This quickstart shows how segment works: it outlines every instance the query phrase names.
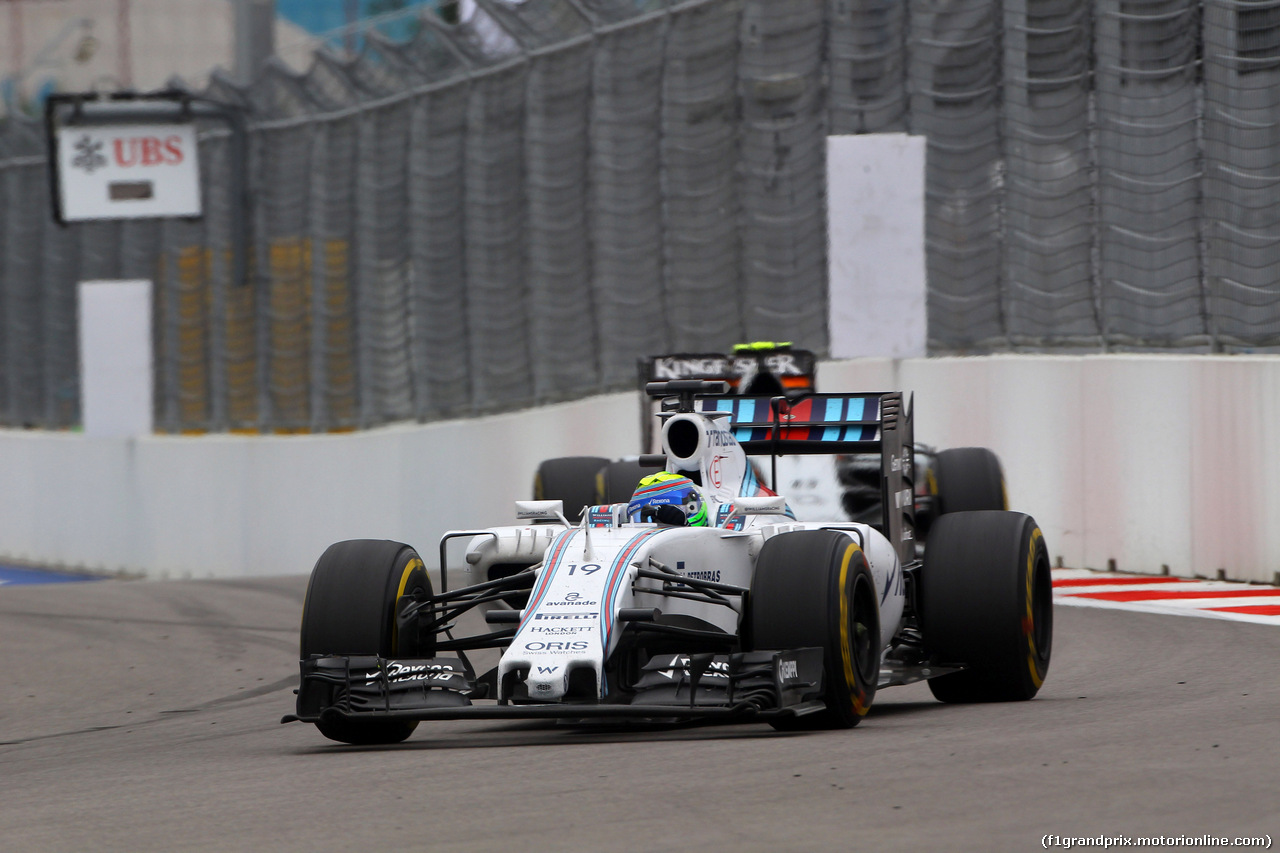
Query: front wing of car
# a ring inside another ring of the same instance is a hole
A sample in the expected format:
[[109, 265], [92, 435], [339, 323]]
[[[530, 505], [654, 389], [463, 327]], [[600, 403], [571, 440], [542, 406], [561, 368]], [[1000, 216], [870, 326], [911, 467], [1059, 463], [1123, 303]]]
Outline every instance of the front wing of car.
[[803, 715], [822, 710], [823, 664], [821, 648], [809, 648], [783, 651], [758, 651], [730, 654], [657, 655], [643, 667], [643, 676], [628, 690], [602, 700], [573, 700], [553, 703], [488, 701], [494, 686], [492, 679], [476, 678], [460, 658], [387, 659], [370, 656], [317, 656], [302, 662], [297, 714], [285, 716], [281, 722], [318, 722], [326, 718], [423, 720], [549, 718], [572, 719], [609, 718], [654, 719], [767, 719]]

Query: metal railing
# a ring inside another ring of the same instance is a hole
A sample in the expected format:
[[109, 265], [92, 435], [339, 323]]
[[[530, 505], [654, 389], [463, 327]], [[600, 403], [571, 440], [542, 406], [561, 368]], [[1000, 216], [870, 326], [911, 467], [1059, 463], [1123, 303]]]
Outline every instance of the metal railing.
[[792, 339], [820, 352], [826, 348], [825, 135], [907, 131], [928, 136], [927, 222], [931, 351], [1273, 350], [1280, 346], [1280, 205], [1280, 1], [1169, 0], [530, 0], [518, 5], [480, 0], [477, 17], [456, 26], [425, 15], [413, 41], [395, 45], [370, 32], [358, 58], [320, 51], [305, 75], [271, 64], [250, 88], [215, 74], [203, 95], [249, 110], [253, 240], [249, 288], [233, 284], [235, 210], [226, 180], [228, 135], [212, 125], [201, 132], [205, 212], [202, 220], [52, 224], [40, 127], [14, 118], [0, 124], [0, 424], [61, 428], [79, 422], [74, 285], [89, 278], [147, 278], [156, 282], [157, 425], [164, 430], [320, 431], [496, 411], [632, 386], [635, 357], [655, 352], [722, 350], [741, 339]]

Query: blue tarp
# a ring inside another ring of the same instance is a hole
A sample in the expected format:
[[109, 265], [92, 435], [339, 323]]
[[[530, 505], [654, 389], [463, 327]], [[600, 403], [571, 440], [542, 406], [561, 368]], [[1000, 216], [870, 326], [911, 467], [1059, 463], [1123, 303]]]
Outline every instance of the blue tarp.
[[74, 582], [98, 580], [98, 577], [32, 569], [27, 569], [5, 566], [0, 566], [0, 586], [9, 585], [27, 585]]

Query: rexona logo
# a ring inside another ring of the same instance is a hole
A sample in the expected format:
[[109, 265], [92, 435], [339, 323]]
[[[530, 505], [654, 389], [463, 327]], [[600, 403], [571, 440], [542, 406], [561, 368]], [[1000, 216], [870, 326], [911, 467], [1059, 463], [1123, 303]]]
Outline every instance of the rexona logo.
[[588, 641], [552, 641], [548, 642], [538, 641], [526, 642], [523, 648], [527, 651], [584, 651], [588, 649], [589, 645]]
[[[682, 655], [672, 657], [670, 665], [673, 668], [659, 671], [662, 675], [673, 680], [679, 675], [683, 675], [687, 670], [689, 663], [689, 657]], [[702, 678], [730, 678], [730, 669], [728, 661], [712, 661]]]
[[[461, 673], [455, 672], [452, 666], [445, 664], [405, 664], [395, 661], [388, 661], [386, 665], [385, 674], [390, 683], [400, 683], [429, 680], [445, 680], [462, 677]], [[367, 674], [367, 683], [375, 682], [380, 679], [382, 673], [374, 671]]]

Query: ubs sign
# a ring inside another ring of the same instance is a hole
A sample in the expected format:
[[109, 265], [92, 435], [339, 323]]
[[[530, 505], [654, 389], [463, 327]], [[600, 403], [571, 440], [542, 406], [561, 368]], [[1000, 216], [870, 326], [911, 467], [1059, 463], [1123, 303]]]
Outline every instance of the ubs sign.
[[135, 125], [65, 126], [57, 129], [57, 158], [61, 213], [64, 221], [157, 217], [193, 217], [201, 215], [198, 155], [194, 124], [143, 124]]

